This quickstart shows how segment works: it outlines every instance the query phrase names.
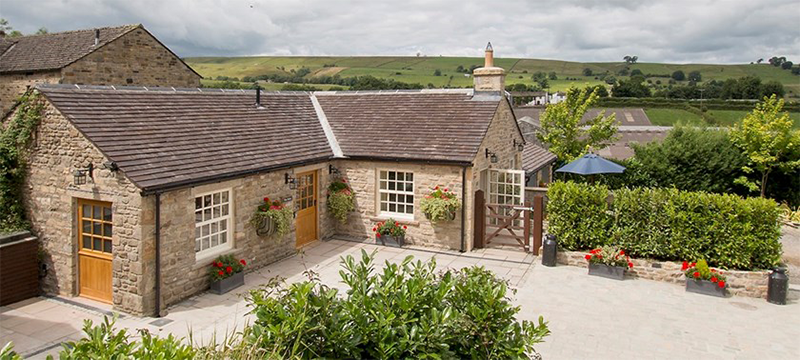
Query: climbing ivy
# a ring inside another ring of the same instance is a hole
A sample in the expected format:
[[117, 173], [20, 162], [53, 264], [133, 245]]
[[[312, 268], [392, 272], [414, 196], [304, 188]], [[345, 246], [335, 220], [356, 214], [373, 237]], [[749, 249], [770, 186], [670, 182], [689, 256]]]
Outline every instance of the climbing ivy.
[[37, 126], [40, 122], [43, 110], [43, 104], [39, 99], [38, 93], [28, 92], [21, 97], [13, 117], [0, 127], [0, 210], [0, 232], [28, 229], [29, 225], [25, 218], [24, 204], [22, 197], [22, 190], [26, 173], [26, 167], [25, 154]]

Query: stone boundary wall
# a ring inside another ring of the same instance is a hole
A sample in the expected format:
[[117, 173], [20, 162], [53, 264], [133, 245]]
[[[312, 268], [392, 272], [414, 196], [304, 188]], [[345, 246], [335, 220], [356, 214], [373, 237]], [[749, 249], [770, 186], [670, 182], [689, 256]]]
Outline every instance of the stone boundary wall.
[[[681, 268], [683, 263], [667, 261], [660, 261], [648, 259], [631, 259], [635, 267], [626, 271], [626, 278], [639, 278], [685, 285], [685, 277]], [[766, 299], [769, 271], [747, 271], [723, 270], [728, 287], [728, 292], [733, 295]], [[588, 262], [584, 257], [589, 252], [559, 251], [557, 255], [557, 263], [560, 264], [588, 268]]]

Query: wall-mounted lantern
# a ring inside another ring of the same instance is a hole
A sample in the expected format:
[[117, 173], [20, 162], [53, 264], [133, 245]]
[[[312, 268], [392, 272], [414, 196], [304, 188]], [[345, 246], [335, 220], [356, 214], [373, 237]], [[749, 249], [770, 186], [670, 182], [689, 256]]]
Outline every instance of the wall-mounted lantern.
[[296, 179], [292, 177], [287, 173], [285, 173], [285, 184], [288, 184], [290, 189], [296, 189], [297, 185], [296, 183]]
[[93, 173], [94, 167], [92, 163], [88, 163], [90, 164], [85, 168], [80, 168], [73, 171], [74, 183], [76, 185], [81, 185], [86, 184], [86, 178], [87, 176], [93, 179]]
[[485, 150], [485, 157], [490, 159], [491, 164], [492, 163], [496, 163], [498, 162], [498, 158], [495, 153], [491, 152], [487, 147]]
[[523, 142], [517, 143], [515, 138], [514, 140], [513, 138], [513, 146], [520, 152], [524, 150], [524, 144]]
[[329, 174], [340, 174], [340, 170], [331, 164], [329, 164]]

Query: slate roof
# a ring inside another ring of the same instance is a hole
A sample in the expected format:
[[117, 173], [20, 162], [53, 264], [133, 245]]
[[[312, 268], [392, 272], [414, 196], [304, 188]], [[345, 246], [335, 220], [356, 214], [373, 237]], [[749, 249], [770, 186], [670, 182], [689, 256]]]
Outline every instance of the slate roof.
[[261, 92], [263, 109], [255, 108], [255, 90], [181, 89], [40, 84], [36, 87], [88, 139], [107, 157], [116, 163], [127, 177], [146, 193], [301, 164], [330, 159], [335, 155], [313, 101], [315, 97], [345, 157], [375, 159], [470, 164], [476, 155], [502, 97], [481, 95], [473, 97], [471, 91], [319, 92]]
[[[147, 31], [141, 24], [133, 24], [114, 27], [106, 27], [36, 35], [0, 39], [0, 73], [13, 73], [37, 71], [57, 70], [67, 66], [133, 30], [140, 28]], [[95, 30], [100, 30], [99, 43], [95, 45]]]
[[522, 168], [528, 174], [535, 172], [552, 163], [557, 159], [557, 156], [535, 143], [528, 141], [524, 147], [522, 155]]
[[265, 109], [255, 109], [255, 91], [202, 91], [144, 90], [137, 88], [82, 87], [44, 84], [36, 86], [52, 104], [65, 116], [139, 187], [145, 191], [179, 186], [183, 184], [265, 170], [290, 164], [330, 158], [332, 153], [309, 96], [305, 93], [262, 93], [262, 103], [267, 105]]
[[499, 96], [476, 94], [474, 98], [471, 90], [440, 91], [356, 92], [316, 93], [317, 97], [345, 156], [353, 158], [385, 158], [409, 160], [440, 161], [470, 163], [475, 157], [500, 102], [505, 100]]

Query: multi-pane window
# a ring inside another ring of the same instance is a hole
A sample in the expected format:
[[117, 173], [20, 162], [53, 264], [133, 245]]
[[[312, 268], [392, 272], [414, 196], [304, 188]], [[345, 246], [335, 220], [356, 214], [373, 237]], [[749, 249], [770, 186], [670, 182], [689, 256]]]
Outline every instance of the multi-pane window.
[[79, 215], [81, 223], [81, 249], [88, 250], [101, 253], [112, 254], [112, 239], [113, 225], [111, 204], [91, 201], [81, 201], [80, 205], [80, 213]]
[[223, 191], [206, 194], [195, 198], [195, 250], [196, 254], [201, 254], [208, 253], [231, 247], [230, 236], [230, 217], [230, 190]]
[[414, 188], [413, 173], [409, 172], [380, 170], [379, 173], [379, 183], [380, 213], [403, 218], [413, 218], [414, 208]]

